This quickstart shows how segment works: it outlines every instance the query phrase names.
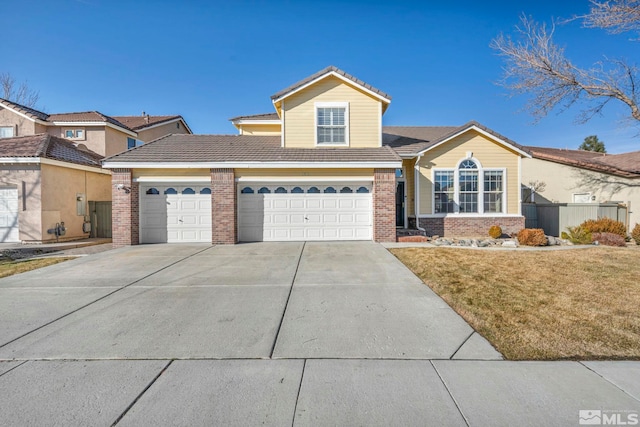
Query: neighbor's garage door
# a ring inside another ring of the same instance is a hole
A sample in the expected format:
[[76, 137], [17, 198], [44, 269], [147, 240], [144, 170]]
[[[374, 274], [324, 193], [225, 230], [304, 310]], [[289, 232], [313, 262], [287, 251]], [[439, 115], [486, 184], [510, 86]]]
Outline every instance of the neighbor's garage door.
[[372, 206], [371, 183], [321, 184], [298, 185], [254, 183], [240, 183], [238, 187], [238, 224], [240, 241], [296, 241], [341, 240], [372, 240]]
[[15, 188], [0, 188], [0, 242], [19, 242], [18, 214], [18, 190]]
[[211, 228], [211, 187], [200, 184], [192, 185], [181, 184], [171, 185], [162, 185], [145, 185], [140, 187], [140, 243], [211, 242], [212, 237]]

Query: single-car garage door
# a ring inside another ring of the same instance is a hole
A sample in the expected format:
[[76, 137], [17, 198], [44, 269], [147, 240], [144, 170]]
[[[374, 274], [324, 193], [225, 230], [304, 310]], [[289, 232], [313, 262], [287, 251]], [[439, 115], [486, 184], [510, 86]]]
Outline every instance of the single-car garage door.
[[19, 242], [18, 212], [18, 192], [17, 188], [0, 188], [0, 242]]
[[200, 184], [153, 185], [149, 184], [140, 187], [140, 243], [150, 243], [211, 242], [212, 237], [211, 226], [211, 187]]
[[240, 241], [304, 241], [337, 240], [372, 240], [372, 206], [371, 183], [313, 184], [299, 185], [263, 183], [239, 183], [238, 188], [238, 224]]

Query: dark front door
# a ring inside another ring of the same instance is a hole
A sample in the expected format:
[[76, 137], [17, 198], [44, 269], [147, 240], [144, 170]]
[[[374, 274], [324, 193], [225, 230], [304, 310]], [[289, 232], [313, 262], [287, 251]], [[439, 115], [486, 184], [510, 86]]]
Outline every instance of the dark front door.
[[404, 227], [405, 207], [405, 182], [396, 182], [396, 227]]

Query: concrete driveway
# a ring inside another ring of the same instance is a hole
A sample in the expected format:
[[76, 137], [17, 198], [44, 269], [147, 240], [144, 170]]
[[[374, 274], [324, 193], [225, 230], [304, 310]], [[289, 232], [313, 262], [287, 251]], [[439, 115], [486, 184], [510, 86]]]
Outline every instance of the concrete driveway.
[[[54, 425], [292, 425], [483, 425], [512, 424], [514, 413], [519, 425], [577, 425], [579, 409], [640, 410], [640, 363], [624, 362], [587, 365], [575, 362], [535, 362], [527, 364], [507, 362], [436, 295], [380, 245], [371, 242], [345, 243], [268, 243], [228, 246], [192, 245], [152, 245], [117, 249], [0, 280], [0, 422], [9, 425], [41, 424]], [[547, 404], [552, 410], [548, 413], [539, 410]]]

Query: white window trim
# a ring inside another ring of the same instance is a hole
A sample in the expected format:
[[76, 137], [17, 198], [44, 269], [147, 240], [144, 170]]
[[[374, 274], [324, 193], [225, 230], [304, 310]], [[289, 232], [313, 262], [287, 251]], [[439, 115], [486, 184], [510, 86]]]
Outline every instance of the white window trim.
[[[344, 147], [350, 145], [349, 139], [349, 132], [350, 128], [349, 123], [349, 102], [315, 102], [314, 105], [314, 134], [315, 146], [322, 147]], [[345, 108], [345, 143], [334, 143], [330, 144], [326, 143], [318, 143], [318, 108]]]
[[[85, 128], [63, 128], [62, 134], [63, 136], [62, 137], [66, 139], [78, 141], [82, 141], [86, 140], [86, 132]], [[74, 137], [67, 137], [66, 135], [67, 131], [69, 131], [73, 132]], [[77, 137], [78, 130], [79, 131], [81, 131], [83, 136], [81, 137]]]
[[[508, 195], [507, 168], [483, 168], [481, 162], [477, 159], [473, 157], [466, 157], [458, 162], [455, 168], [433, 168], [431, 174], [431, 183], [432, 187], [431, 196], [431, 213], [423, 217], [444, 217], [451, 215], [472, 217], [487, 216], [510, 216], [507, 213], [507, 199]], [[478, 176], [478, 212], [463, 213], [459, 211], [459, 203], [460, 189], [459, 178], [460, 164], [467, 160], [471, 160], [475, 162], [477, 166]], [[435, 213], [435, 176], [436, 172], [451, 172], [452, 170], [454, 174], [454, 213]], [[502, 212], [484, 212], [484, 172], [493, 172], [497, 171], [502, 173], [503, 183]]]
[[4, 126], [0, 126], [1, 129], [11, 129], [12, 131], [12, 135], [4, 138], [9, 138], [16, 137], [17, 135], [17, 126], [15, 125], [10, 125], [6, 126], [2, 125]]

